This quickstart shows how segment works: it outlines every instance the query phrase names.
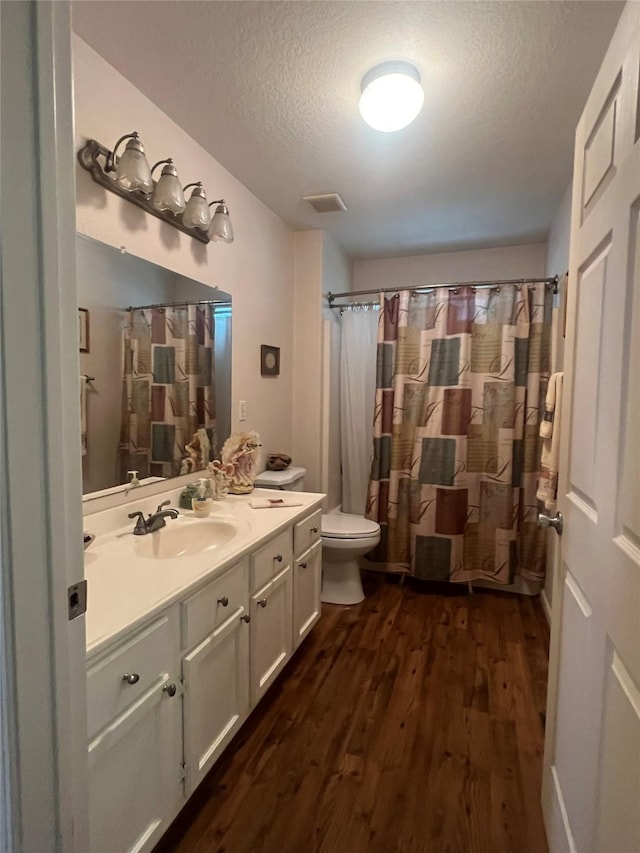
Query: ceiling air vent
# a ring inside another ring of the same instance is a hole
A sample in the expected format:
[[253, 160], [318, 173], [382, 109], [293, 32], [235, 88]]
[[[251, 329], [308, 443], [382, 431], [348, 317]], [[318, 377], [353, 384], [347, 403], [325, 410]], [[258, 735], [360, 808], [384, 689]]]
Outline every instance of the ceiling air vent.
[[314, 209], [318, 213], [324, 213], [344, 211], [348, 209], [340, 194], [336, 192], [323, 194], [303, 196], [303, 200], [307, 201]]

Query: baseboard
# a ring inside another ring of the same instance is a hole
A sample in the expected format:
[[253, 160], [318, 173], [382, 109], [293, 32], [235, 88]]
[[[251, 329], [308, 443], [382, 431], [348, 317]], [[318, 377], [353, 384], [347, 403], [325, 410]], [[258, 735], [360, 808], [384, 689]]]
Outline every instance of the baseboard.
[[543, 588], [540, 593], [540, 598], [547, 620], [548, 624], [551, 625], [551, 605], [547, 597], [545, 589]]

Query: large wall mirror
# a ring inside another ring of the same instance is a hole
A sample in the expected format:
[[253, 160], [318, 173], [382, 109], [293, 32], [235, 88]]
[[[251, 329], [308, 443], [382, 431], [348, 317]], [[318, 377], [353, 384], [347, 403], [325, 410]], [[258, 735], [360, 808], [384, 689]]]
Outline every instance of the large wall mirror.
[[79, 234], [76, 240], [80, 362], [81, 386], [83, 449], [83, 490], [84, 496], [128, 483], [127, 470], [138, 470], [140, 479], [175, 476], [201, 467], [196, 460], [202, 459], [198, 442], [192, 443], [195, 427], [201, 430], [199, 435], [210, 444], [209, 458], [216, 458], [231, 429], [231, 296], [223, 291], [192, 280]]

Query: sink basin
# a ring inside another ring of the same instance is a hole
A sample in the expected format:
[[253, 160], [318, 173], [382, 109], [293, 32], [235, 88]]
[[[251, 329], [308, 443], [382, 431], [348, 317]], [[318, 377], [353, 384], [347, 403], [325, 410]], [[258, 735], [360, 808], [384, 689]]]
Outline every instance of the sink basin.
[[142, 536], [136, 537], [135, 546], [136, 553], [139, 557], [155, 559], [174, 559], [180, 557], [191, 557], [215, 550], [230, 543], [239, 532], [239, 527], [234, 521], [221, 518], [208, 518], [208, 519], [168, 521], [166, 526], [155, 532]]

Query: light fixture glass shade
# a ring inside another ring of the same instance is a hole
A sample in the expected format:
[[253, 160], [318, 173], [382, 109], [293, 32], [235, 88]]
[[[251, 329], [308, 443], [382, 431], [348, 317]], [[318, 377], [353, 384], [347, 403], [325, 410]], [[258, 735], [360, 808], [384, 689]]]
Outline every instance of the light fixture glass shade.
[[359, 104], [360, 113], [366, 122], [375, 129], [384, 132], [391, 132], [399, 130], [410, 124], [418, 116], [424, 101], [424, 92], [420, 83], [420, 74], [414, 66], [407, 62], [387, 62], [374, 67], [363, 77], [361, 89], [362, 93]]
[[210, 239], [227, 243], [232, 243], [234, 239], [233, 227], [230, 218], [228, 208], [222, 200], [220, 203], [212, 202], [217, 205], [208, 232]]
[[153, 182], [149, 165], [145, 155], [143, 145], [135, 134], [128, 142], [124, 152], [118, 159], [116, 169], [115, 181], [121, 188], [131, 192], [139, 191], [149, 195], [153, 190]]
[[207, 202], [205, 193], [201, 183], [194, 186], [195, 187], [185, 209], [182, 219], [184, 225], [191, 228], [197, 228], [203, 231], [208, 231], [211, 219], [211, 213]]
[[160, 211], [169, 211], [177, 215], [185, 210], [186, 205], [181, 183], [177, 175], [177, 172], [173, 163], [170, 159], [157, 163], [152, 167], [152, 171], [163, 162], [167, 163], [162, 170], [161, 176], [157, 183], [153, 192], [152, 203], [155, 208]]

